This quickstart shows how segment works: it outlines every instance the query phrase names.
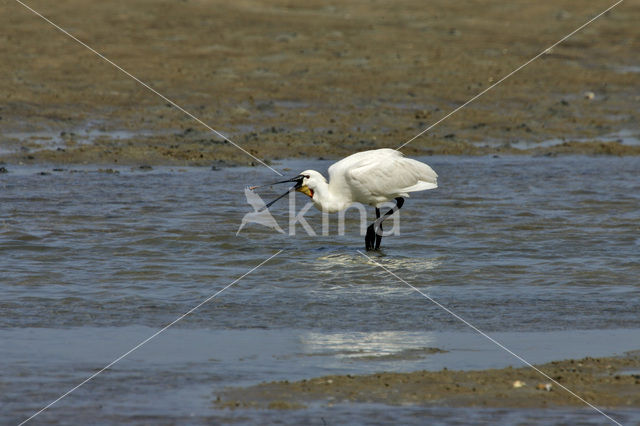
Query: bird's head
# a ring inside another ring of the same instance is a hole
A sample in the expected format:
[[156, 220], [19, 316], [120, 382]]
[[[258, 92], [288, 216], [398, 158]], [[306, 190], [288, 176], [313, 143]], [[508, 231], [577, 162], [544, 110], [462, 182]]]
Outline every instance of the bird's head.
[[313, 198], [314, 194], [320, 183], [325, 181], [324, 177], [318, 172], [313, 170], [307, 170], [300, 173], [299, 177], [303, 178], [299, 182], [295, 187], [295, 190]]

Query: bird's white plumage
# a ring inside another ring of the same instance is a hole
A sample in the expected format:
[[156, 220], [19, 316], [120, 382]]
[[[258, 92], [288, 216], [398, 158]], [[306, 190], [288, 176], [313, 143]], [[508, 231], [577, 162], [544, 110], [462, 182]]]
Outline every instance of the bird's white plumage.
[[[408, 197], [408, 192], [437, 188], [437, 176], [430, 166], [415, 160], [406, 158], [398, 151], [391, 149], [382, 149], [373, 151], [367, 151], [363, 156], [352, 159], [345, 176], [346, 182], [353, 188], [354, 201], [371, 204], [378, 204], [397, 197]], [[352, 158], [348, 157], [344, 161]]]
[[300, 173], [310, 177], [302, 182], [314, 191], [312, 198], [316, 207], [326, 211], [333, 212], [341, 210], [356, 202], [375, 206], [398, 197], [408, 197], [409, 192], [420, 191], [437, 188], [437, 175], [430, 166], [424, 163], [404, 157], [399, 151], [391, 149], [379, 149], [356, 153], [337, 162], [328, 169], [330, 180], [328, 184], [320, 173], [311, 170]]

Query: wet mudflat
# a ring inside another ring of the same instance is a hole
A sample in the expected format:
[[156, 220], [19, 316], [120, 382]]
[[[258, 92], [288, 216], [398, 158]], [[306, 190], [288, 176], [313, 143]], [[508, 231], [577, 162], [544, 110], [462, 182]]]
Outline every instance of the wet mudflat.
[[[73, 0], [62, 3], [32, 2], [31, 6], [255, 155], [268, 161], [293, 157], [338, 157], [367, 149], [398, 146], [610, 6], [597, 0], [568, 0], [511, 4], [495, 0], [483, 3], [409, 0], [385, 4], [360, 1], [329, 3], [317, 0], [296, 4], [285, 1], [237, 1], [213, 5], [202, 1], [124, 1], [91, 3]], [[11, 77], [0, 80], [1, 105], [0, 161], [29, 163], [210, 165], [214, 161], [246, 165], [256, 161], [159, 98], [15, 2], [0, 4], [1, 49], [0, 74]], [[403, 151], [410, 155], [513, 153], [542, 144], [536, 153], [565, 153], [638, 155], [640, 84], [637, 29], [640, 9], [635, 2], [625, 2], [408, 146]]]
[[268, 383], [250, 387], [227, 390], [217, 397], [217, 406], [234, 409], [241, 408], [302, 409], [308, 404], [320, 401], [329, 407], [337, 403], [379, 403], [393, 405], [422, 405], [456, 407], [547, 408], [566, 406], [585, 407], [586, 403], [559, 385], [564, 386], [587, 401], [606, 407], [640, 407], [640, 358], [637, 351], [620, 357], [572, 359], [535, 366], [550, 377], [545, 377], [530, 367], [479, 370], [471, 371], [423, 371], [407, 373], [395, 373], [383, 372], [370, 375], [334, 375], [293, 382], [285, 381]]

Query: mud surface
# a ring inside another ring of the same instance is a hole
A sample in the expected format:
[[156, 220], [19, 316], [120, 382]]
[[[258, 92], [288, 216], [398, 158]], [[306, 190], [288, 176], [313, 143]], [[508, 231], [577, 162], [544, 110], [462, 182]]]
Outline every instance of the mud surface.
[[[383, 2], [373, 1], [331, 2], [250, 1], [218, 2], [199, 0], [175, 1], [49, 2], [33, 0], [29, 5], [259, 158], [270, 160], [295, 156], [335, 157], [377, 147], [397, 147], [609, 6], [601, 1], [567, 0], [528, 3], [421, 1]], [[0, 4], [0, 86], [0, 159], [6, 162], [209, 165], [215, 161], [250, 165], [253, 159], [54, 28], [15, 1]], [[638, 141], [640, 93], [637, 23], [640, 19], [640, 4], [627, 1], [403, 149], [406, 154], [570, 153], [638, 155], [640, 146], [621, 143], [620, 131]], [[513, 146], [523, 141], [533, 144], [523, 151]], [[534, 144], [555, 139], [553, 146]]]
[[[419, 405], [536, 408], [559, 406], [580, 406], [586, 404], [531, 368], [510, 368], [473, 371], [419, 371], [411, 373], [383, 373], [361, 376], [329, 376], [294, 382], [272, 382], [246, 388], [231, 389], [217, 396], [216, 406], [231, 408], [256, 408], [289, 409], [304, 408], [308, 403], [320, 401], [327, 404], [346, 402], [362, 402], [398, 405], [415, 404]], [[605, 407], [640, 407], [640, 352], [636, 351], [623, 357], [586, 358], [578, 360], [557, 361], [537, 366], [540, 370], [590, 403]]]

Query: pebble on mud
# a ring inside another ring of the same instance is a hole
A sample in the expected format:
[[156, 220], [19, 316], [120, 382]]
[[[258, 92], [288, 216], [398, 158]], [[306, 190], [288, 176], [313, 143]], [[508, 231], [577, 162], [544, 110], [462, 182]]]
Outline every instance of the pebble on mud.
[[520, 388], [525, 386], [527, 384], [523, 381], [519, 380], [515, 380], [512, 385], [513, 388]]
[[7, 173], [8, 173], [8, 170], [4, 167], [0, 167], [0, 174]]
[[552, 390], [552, 384], [550, 383], [539, 383], [536, 387], [537, 390], [544, 390], [548, 392]]
[[588, 91], [584, 93], [584, 98], [588, 100], [593, 100], [595, 97], [595, 93], [591, 91]]

